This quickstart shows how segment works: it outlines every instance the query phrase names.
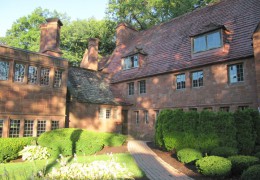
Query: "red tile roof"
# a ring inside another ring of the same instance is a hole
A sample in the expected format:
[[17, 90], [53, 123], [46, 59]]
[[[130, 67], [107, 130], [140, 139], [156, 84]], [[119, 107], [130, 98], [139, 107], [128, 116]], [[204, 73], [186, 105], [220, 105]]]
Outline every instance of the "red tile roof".
[[[197, 67], [209, 64], [246, 57], [253, 56], [252, 39], [252, 35], [260, 20], [260, 0], [224, 0], [219, 3], [202, 8], [173, 19], [168, 22], [155, 26], [153, 28], [140, 32], [126, 43], [121, 45], [116, 48], [110, 58], [111, 60], [107, 68], [108, 72], [113, 73], [112, 83], [130, 80], [165, 73], [179, 71], [186, 69]], [[225, 31], [223, 48], [217, 49], [202, 53], [192, 54], [191, 50], [191, 37], [217, 28], [222, 27]], [[142, 66], [138, 68], [127, 70], [121, 70], [121, 60], [122, 58], [136, 49], [136, 47], [141, 48], [148, 54], [145, 58]]]

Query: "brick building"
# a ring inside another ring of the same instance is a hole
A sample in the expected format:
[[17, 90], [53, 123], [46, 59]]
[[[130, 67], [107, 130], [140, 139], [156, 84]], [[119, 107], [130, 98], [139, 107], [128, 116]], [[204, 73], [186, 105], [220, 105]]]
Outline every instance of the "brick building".
[[[85, 54], [80, 68], [72, 67], [68, 68], [66, 60], [60, 58], [59, 39], [54, 35], [59, 34], [59, 28], [62, 24], [56, 19], [48, 20], [47, 24], [42, 26], [41, 53], [34, 53], [3, 46], [0, 47], [0, 65], [9, 71], [0, 71], [0, 96], [0, 128], [2, 123], [2, 133], [4, 137], [13, 136], [11, 132], [19, 132], [20, 136], [24, 135], [27, 120], [33, 120], [33, 135], [38, 135], [42, 132], [41, 127], [50, 130], [55, 121], [59, 122], [59, 127], [73, 127], [101, 131], [114, 131], [129, 134], [135, 137], [149, 140], [153, 139], [155, 122], [160, 110], [167, 108], [200, 111], [204, 109], [216, 111], [233, 111], [249, 107], [260, 108], [260, 5], [259, 0], [222, 0], [221, 2], [199, 9], [156, 26], [144, 31], [138, 31], [124, 22], [119, 24], [116, 30], [116, 48], [110, 57], [98, 61], [98, 39], [90, 39], [88, 50]], [[49, 66], [49, 85], [45, 86], [45, 77], [41, 78], [40, 71], [36, 79], [36, 85], [30, 85], [29, 71], [24, 74], [24, 83], [15, 81], [21, 77], [15, 75], [16, 70], [12, 69], [21, 62], [25, 67], [36, 64], [39, 71]], [[54, 87], [58, 78], [61, 88]], [[48, 24], [52, 24], [52, 31], [48, 31]], [[58, 75], [55, 70], [60, 70], [62, 76]], [[19, 122], [20, 129], [15, 128]], [[67, 97], [67, 107], [64, 106]], [[45, 120], [46, 126], [41, 124]], [[66, 86], [68, 72], [67, 92]]]
[[259, 0], [223, 0], [220, 2], [194, 11], [143, 31], [137, 31], [125, 23], [119, 24], [116, 30], [117, 34], [116, 48], [111, 56], [109, 65], [103, 71], [111, 74], [111, 86], [115, 90], [116, 95], [133, 105], [123, 109], [124, 119], [127, 123], [127, 127], [129, 134], [139, 138], [148, 139], [152, 139], [154, 134], [154, 128], [157, 115], [161, 109], [168, 108], [199, 111], [206, 109], [217, 111], [221, 110], [226, 111], [234, 111], [239, 108], [241, 109], [249, 107], [256, 108], [260, 108], [260, 65], [260, 34], [259, 30], [260, 14], [260, 4]]
[[61, 52], [59, 48], [59, 33], [62, 23], [57, 19], [48, 19], [46, 24], [41, 25], [41, 37], [40, 52], [37, 53], [1, 45], [0, 48], [0, 137], [11, 137], [34, 136], [38, 136], [42, 133], [48, 130], [64, 127], [65, 123], [66, 98], [67, 88], [68, 61], [60, 57], [61, 56]]

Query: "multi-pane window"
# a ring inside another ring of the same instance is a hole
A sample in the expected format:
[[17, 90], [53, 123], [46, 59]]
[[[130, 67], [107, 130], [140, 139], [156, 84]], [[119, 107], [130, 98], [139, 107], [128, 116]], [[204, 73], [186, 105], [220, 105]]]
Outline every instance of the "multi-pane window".
[[19, 137], [20, 127], [20, 120], [10, 120], [9, 136], [10, 137]]
[[249, 106], [238, 106], [238, 110], [244, 110], [249, 108]]
[[54, 83], [54, 87], [61, 87], [62, 77], [62, 71], [60, 70], [55, 70]]
[[17, 63], [15, 64], [14, 73], [14, 81], [19, 82], [24, 82], [25, 72], [25, 66], [26, 65]]
[[180, 74], [176, 76], [176, 83], [177, 87], [175, 88], [180, 89], [185, 89], [185, 74]]
[[140, 81], [139, 82], [139, 93], [141, 94], [146, 93], [146, 81], [144, 80]]
[[129, 69], [134, 68], [139, 66], [138, 59], [138, 55], [133, 55], [135, 56], [130, 56], [124, 59], [123, 64], [123, 69]]
[[197, 108], [189, 108], [189, 111], [197, 111]]
[[24, 125], [24, 137], [29, 137], [33, 136], [33, 129], [34, 121], [32, 120], [25, 120]]
[[220, 111], [230, 112], [229, 111], [229, 109], [231, 108], [227, 107], [220, 107]]
[[41, 70], [40, 77], [40, 85], [49, 85], [49, 79], [50, 69], [46, 68], [42, 68]]
[[139, 111], [135, 111], [135, 116], [136, 124], [139, 124]]
[[148, 124], [149, 123], [148, 112], [146, 109], [144, 112], [144, 120], [145, 124]]
[[111, 114], [111, 110], [110, 109], [106, 109], [106, 119], [110, 119]]
[[192, 75], [192, 87], [199, 87], [203, 86], [203, 71], [196, 71], [198, 72], [193, 72]]
[[9, 62], [1, 61], [0, 59], [0, 80], [8, 80], [9, 68]]
[[51, 130], [59, 129], [59, 121], [51, 121]]
[[2, 137], [3, 129], [3, 124], [4, 120], [0, 120], [0, 137]]
[[46, 121], [44, 120], [39, 120], [37, 123], [37, 137], [38, 137], [43, 133], [46, 131]]
[[128, 95], [134, 95], [134, 82], [130, 82], [129, 84], [128, 82]]
[[29, 66], [28, 69], [28, 83], [32, 84], [36, 84], [37, 82], [37, 72], [38, 74], [37, 67], [35, 66]]
[[205, 51], [212, 49], [218, 48], [222, 46], [221, 35], [221, 31], [216, 31], [209, 33], [199, 36], [193, 38], [193, 52], [195, 53]]
[[229, 68], [229, 79], [230, 83], [234, 83], [244, 81], [243, 65], [244, 64], [236, 64], [234, 65], [230, 65]]

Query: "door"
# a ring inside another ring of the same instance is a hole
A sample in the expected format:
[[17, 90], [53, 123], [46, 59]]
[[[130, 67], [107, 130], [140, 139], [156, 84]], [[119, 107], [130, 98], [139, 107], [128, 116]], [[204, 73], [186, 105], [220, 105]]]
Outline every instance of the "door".
[[128, 110], [122, 110], [122, 134], [127, 135], [128, 133]]

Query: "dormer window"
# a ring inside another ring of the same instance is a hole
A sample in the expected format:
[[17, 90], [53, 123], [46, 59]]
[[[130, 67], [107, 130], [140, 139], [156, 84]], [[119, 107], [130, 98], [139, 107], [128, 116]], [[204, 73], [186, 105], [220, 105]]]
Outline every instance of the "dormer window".
[[217, 31], [210, 32], [205, 34], [193, 37], [193, 53], [196, 53], [205, 51], [221, 47], [222, 45], [222, 39], [221, 30], [217, 30]]
[[134, 68], [139, 67], [138, 56], [139, 55], [132, 55], [134, 56], [129, 56], [125, 58], [124, 57], [123, 64], [123, 68], [124, 70]]

